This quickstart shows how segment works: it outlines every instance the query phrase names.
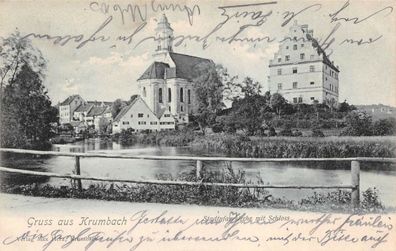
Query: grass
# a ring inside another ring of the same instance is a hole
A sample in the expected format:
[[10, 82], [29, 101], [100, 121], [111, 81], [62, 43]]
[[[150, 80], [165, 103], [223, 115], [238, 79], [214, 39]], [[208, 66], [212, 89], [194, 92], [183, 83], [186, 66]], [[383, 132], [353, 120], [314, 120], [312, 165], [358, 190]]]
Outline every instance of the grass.
[[[356, 212], [364, 213], [367, 212], [381, 212], [385, 210], [380, 200], [376, 189], [369, 189], [362, 194], [363, 199], [360, 208], [353, 208], [351, 205], [351, 191], [340, 190], [324, 193], [316, 193], [298, 201], [281, 198], [275, 198], [265, 189], [256, 189], [229, 187], [193, 186], [181, 186], [147, 185], [138, 184], [130, 185], [119, 183], [108, 184], [100, 183], [96, 183], [79, 191], [74, 187], [57, 187], [49, 185], [32, 185], [14, 186], [0, 185], [0, 191], [8, 193], [14, 193], [33, 196], [94, 199], [137, 202], [141, 202], [181, 204], [191, 204], [213, 206], [240, 207], [267, 208], [285, 208], [295, 210], [313, 211]], [[245, 171], [240, 171], [236, 172], [229, 166], [225, 166], [221, 172], [204, 172], [203, 182], [240, 183], [246, 184], [252, 182], [246, 180]], [[159, 179], [192, 181], [196, 180], [194, 172], [179, 175], [176, 179], [169, 176], [158, 177]], [[264, 183], [260, 179], [257, 183]]]

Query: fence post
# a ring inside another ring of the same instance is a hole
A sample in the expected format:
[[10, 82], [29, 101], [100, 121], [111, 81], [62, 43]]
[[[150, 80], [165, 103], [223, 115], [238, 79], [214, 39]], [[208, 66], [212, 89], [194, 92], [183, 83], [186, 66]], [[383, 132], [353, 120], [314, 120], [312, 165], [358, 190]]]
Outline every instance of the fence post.
[[352, 186], [355, 188], [352, 188], [351, 201], [351, 202], [354, 207], [358, 207], [360, 203], [360, 163], [357, 161], [352, 161], [351, 164], [351, 180]]
[[[81, 174], [80, 167], [80, 158], [79, 156], [75, 156], [75, 173], [76, 175], [80, 175]], [[81, 179], [78, 179], [76, 180], [77, 184], [77, 189], [80, 191], [82, 191], [82, 184]]]
[[201, 179], [202, 175], [202, 162], [201, 160], [197, 160], [196, 169], [196, 177], [198, 180]]

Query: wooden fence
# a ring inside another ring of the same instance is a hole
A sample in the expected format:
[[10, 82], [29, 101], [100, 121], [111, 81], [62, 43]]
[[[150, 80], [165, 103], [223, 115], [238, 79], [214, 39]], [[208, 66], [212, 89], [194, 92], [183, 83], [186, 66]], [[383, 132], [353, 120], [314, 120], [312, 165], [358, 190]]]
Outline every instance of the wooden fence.
[[[43, 151], [16, 149], [0, 148], [0, 152], [4, 152], [39, 155], [64, 156], [75, 158], [75, 163], [74, 174], [64, 174], [45, 172], [41, 172], [18, 169], [4, 167], [0, 167], [0, 171], [13, 173], [60, 178], [68, 178], [76, 181], [78, 190], [82, 191], [82, 180], [131, 183], [142, 184], [173, 185], [202, 186], [239, 187], [240, 188], [267, 188], [290, 189], [352, 189], [351, 200], [352, 206], [359, 206], [360, 202], [360, 162], [373, 162], [396, 163], [396, 158], [372, 158], [366, 157], [344, 158], [285, 158], [281, 159], [277, 158], [239, 158], [217, 157], [200, 157], [178, 156], [137, 156], [113, 154], [95, 153], [71, 153], [63, 152]], [[331, 162], [351, 162], [351, 185], [314, 186], [280, 185], [248, 184], [222, 183], [189, 182], [183, 181], [177, 181], [125, 179], [118, 179], [102, 177], [85, 176], [81, 175], [80, 158], [106, 158], [129, 159], [154, 160], [161, 160], [165, 161], [174, 160], [183, 160], [196, 161], [196, 176], [198, 181], [202, 178], [202, 172], [203, 162], [215, 161], [236, 162]]]

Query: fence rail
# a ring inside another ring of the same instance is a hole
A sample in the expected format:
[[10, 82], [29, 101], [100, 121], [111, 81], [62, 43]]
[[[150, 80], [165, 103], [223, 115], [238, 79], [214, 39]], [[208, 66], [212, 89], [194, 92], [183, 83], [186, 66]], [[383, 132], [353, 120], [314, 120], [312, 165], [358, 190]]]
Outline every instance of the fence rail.
[[[365, 157], [343, 158], [286, 158], [282, 159], [276, 158], [238, 158], [216, 157], [201, 157], [179, 156], [138, 156], [114, 154], [94, 153], [71, 153], [17, 149], [0, 148], [0, 152], [4, 152], [26, 154], [59, 156], [74, 157], [75, 161], [74, 174], [63, 174], [47, 172], [41, 172], [18, 169], [4, 167], [0, 167], [0, 172], [18, 173], [22, 174], [60, 178], [68, 178], [76, 182], [78, 190], [82, 191], [82, 180], [129, 183], [144, 184], [170, 185], [205, 186], [230, 187], [245, 188], [263, 188], [286, 189], [352, 189], [351, 202], [354, 207], [360, 205], [360, 162], [369, 162], [396, 163], [396, 158], [373, 158]], [[118, 179], [103, 177], [99, 177], [85, 176], [81, 175], [80, 158], [110, 158], [129, 159], [152, 160], [181, 160], [196, 161], [196, 176], [198, 181], [202, 178], [202, 172], [203, 162], [214, 161], [225, 161], [230, 163], [235, 162], [313, 162], [329, 162], [333, 161], [338, 162], [351, 162], [351, 185], [314, 186], [280, 185], [248, 184], [224, 183], [191, 182], [183, 181], [146, 180], [124, 179]]]

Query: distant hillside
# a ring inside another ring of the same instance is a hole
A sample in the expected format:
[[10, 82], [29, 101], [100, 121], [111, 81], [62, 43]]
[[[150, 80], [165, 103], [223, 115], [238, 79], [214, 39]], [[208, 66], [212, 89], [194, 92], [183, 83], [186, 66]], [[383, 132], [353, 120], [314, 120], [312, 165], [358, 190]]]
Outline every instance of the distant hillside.
[[395, 118], [396, 118], [396, 107], [393, 107], [385, 105], [380, 104], [376, 104], [374, 105], [356, 105], [356, 108], [359, 110], [364, 111], [371, 115], [374, 121], [375, 120], [392, 117]]

